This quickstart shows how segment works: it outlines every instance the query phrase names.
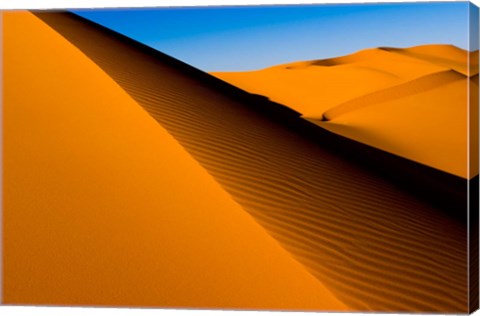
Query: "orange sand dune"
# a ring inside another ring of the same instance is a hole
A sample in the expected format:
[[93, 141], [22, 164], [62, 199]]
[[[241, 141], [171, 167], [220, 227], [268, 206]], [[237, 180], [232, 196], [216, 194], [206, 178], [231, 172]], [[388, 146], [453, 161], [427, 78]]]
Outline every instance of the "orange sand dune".
[[[470, 172], [469, 174], [470, 178], [471, 178], [479, 174], [479, 124], [478, 120], [479, 116], [479, 76], [478, 74], [470, 78], [468, 85], [469, 89], [469, 128], [470, 132], [469, 137], [469, 168]], [[477, 69], [478, 67], [478, 55], [477, 57]]]
[[[322, 145], [327, 142], [327, 135], [322, 131], [315, 142], [300, 130], [307, 122], [279, 106], [252, 97], [169, 57], [71, 14], [35, 13], [39, 17], [79, 49], [102, 69], [162, 126], [196, 159], [233, 199], [259, 223], [313, 275], [347, 305], [358, 310], [407, 311], [467, 311], [466, 246], [467, 238], [465, 221], [458, 221], [426, 200], [407, 193], [377, 174], [369, 171]], [[349, 143], [337, 135], [334, 144], [341, 147]], [[203, 214], [205, 221], [211, 219], [211, 215]], [[319, 292], [318, 300], [324, 299]]]
[[339, 301], [253, 221], [180, 145], [97, 66], [64, 38], [31, 14], [17, 12], [4, 14], [4, 153], [4, 240], [3, 303], [10, 304], [98, 305], [190, 307], [265, 309], [345, 310], [346, 306]]
[[[450, 45], [426, 45], [406, 49], [384, 48], [364, 50], [351, 55], [323, 60], [301, 62], [273, 67], [258, 71], [231, 73], [213, 73], [219, 78], [254, 93], [266, 96], [299, 112], [306, 118], [324, 128], [339, 134], [389, 152], [464, 178], [470, 178], [478, 173], [478, 167], [471, 168], [468, 175], [467, 160], [467, 86], [469, 78], [467, 74], [467, 52]], [[470, 75], [478, 74], [478, 67], [472, 67]], [[322, 118], [329, 121], [322, 123]]]
[[467, 79], [462, 75], [453, 71], [446, 71], [431, 75], [397, 86], [366, 95], [333, 108], [324, 113], [324, 117], [330, 118], [330, 122], [322, 122], [314, 117], [312, 121], [329, 130], [362, 142], [434, 167], [462, 177], [467, 177], [467, 130], [466, 126], [467, 110]]
[[[367, 94], [331, 108], [323, 113], [322, 118], [313, 118], [316, 119], [322, 119], [325, 121], [330, 121], [335, 120], [343, 115], [363, 109], [363, 108], [392, 101], [411, 96], [412, 94], [416, 95], [422, 93], [439, 88], [439, 89], [443, 89], [445, 85], [459, 81], [463, 82], [464, 76], [452, 70], [447, 70], [445, 71], [439, 72], [421, 77], [401, 84], [368, 94]], [[456, 113], [451, 113], [452, 117]], [[450, 112], [454, 112], [452, 108]], [[446, 116], [448, 113], [442, 114]]]
[[[426, 45], [422, 46], [418, 46], [405, 49], [391, 48], [383, 48], [384, 50], [411, 57], [452, 69], [465, 75], [474, 75], [478, 74], [478, 67], [472, 67], [469, 74], [467, 59], [467, 53], [466, 51], [452, 45]], [[478, 50], [476, 53], [478, 60]]]
[[435, 72], [445, 70], [445, 68], [416, 59], [393, 54], [380, 49], [370, 49], [347, 56], [336, 58], [293, 63], [273, 67], [262, 70], [249, 72], [217, 73], [211, 73], [219, 78], [253, 93], [267, 96], [274, 101], [287, 105], [307, 117], [317, 117], [330, 108], [364, 94], [388, 87]]

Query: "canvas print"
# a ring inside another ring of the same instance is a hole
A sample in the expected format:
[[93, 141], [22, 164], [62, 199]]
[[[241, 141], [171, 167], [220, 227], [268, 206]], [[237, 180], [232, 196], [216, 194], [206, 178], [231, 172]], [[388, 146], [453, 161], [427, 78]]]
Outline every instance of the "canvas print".
[[4, 305], [94, 306], [306, 311], [470, 313], [478, 308], [478, 7], [468, 2], [221, 6], [113, 9], [2, 11], [2, 260], [1, 297]]

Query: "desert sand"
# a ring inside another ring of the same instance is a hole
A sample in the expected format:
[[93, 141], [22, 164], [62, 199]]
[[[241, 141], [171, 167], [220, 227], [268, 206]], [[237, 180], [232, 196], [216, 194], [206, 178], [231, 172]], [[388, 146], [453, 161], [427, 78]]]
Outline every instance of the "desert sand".
[[[5, 42], [6, 51], [5, 148], [5, 301], [12, 303], [140, 305], [198, 307], [343, 310], [467, 312], [467, 226], [456, 200], [464, 201], [463, 192], [452, 192], [452, 203], [439, 205], [423, 190], [410, 191], [372, 168], [359, 164], [355, 156], [368, 152], [368, 159], [384, 161], [407, 169], [392, 169], [392, 174], [420, 175], [429, 173], [447, 180], [440, 185], [455, 191], [449, 181], [462, 184], [462, 179], [332, 134], [300, 117], [300, 113], [252, 95], [159, 52], [69, 13], [7, 14]], [[425, 74], [433, 76], [446, 73], [443, 65], [425, 63]], [[392, 88], [395, 84], [380, 73], [377, 85]], [[423, 179], [406, 183], [409, 188], [422, 187]], [[406, 80], [422, 80], [423, 74], [405, 75]], [[357, 96], [377, 91], [364, 86]], [[426, 191], [438, 196], [437, 186]], [[315, 115], [319, 125], [334, 123], [322, 121]], [[413, 58], [397, 54], [394, 58]]]
[[258, 71], [225, 73], [212, 73], [217, 77], [253, 93], [264, 95], [301, 113], [305, 118], [318, 125], [333, 132], [389, 152], [464, 178], [471, 178], [478, 174], [478, 166], [467, 167], [467, 86], [470, 79], [478, 78], [478, 65], [468, 70], [467, 52], [451, 45], [426, 45], [403, 49], [385, 47], [365, 50], [346, 56], [328, 59], [299, 62], [272, 67]]
[[213, 179], [177, 142], [97, 66], [64, 38], [30, 13], [4, 13], [4, 93], [4, 224], [4, 304], [15, 304], [149, 306], [266, 309], [312, 309], [345, 310], [346, 306], [338, 300], [268, 235]]

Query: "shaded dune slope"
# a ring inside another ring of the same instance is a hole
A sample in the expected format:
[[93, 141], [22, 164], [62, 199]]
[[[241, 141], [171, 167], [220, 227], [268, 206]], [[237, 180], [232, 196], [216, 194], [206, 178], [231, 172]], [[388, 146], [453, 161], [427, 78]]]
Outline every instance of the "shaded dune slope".
[[[391, 162], [404, 161], [394, 157], [330, 134], [306, 122], [292, 111], [242, 92], [186, 65], [115, 33], [71, 14], [59, 13], [34, 13], [81, 50], [106, 72], [157, 121], [221, 184], [223, 188], [300, 262], [341, 300], [350, 306], [360, 310], [411, 311], [463, 311], [467, 310], [466, 275], [466, 229], [462, 214], [453, 218], [463, 211], [461, 186], [464, 182], [410, 162], [402, 164], [416, 176], [424, 171], [435, 179], [443, 179], [449, 188], [444, 195], [448, 201], [437, 207], [426, 192], [434, 190], [436, 196], [443, 186], [420, 189], [411, 194], [400, 188], [401, 184], [388, 181], [381, 176], [358, 165], [340, 152], [370, 153]], [[335, 152], [333, 144], [344, 148]]]

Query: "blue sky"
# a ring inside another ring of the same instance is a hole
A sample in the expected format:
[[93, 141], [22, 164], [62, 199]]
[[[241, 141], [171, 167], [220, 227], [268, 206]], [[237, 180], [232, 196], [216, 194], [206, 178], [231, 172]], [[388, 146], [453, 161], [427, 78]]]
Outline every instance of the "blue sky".
[[404, 47], [426, 44], [452, 44], [465, 49], [468, 45], [468, 2], [439, 2], [434, 3], [358, 4], [226, 7], [165, 8], [147, 9], [109, 9], [77, 10], [73, 12], [150, 46], [205, 71], [238, 71], [259, 69], [278, 64], [302, 60], [320, 59], [344, 55], [363, 49], [381, 46]]

